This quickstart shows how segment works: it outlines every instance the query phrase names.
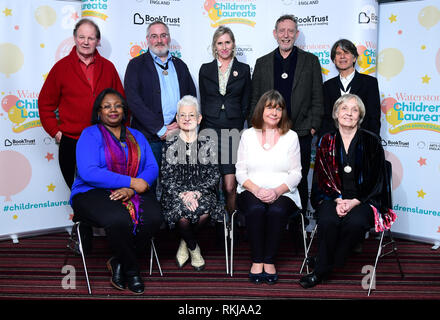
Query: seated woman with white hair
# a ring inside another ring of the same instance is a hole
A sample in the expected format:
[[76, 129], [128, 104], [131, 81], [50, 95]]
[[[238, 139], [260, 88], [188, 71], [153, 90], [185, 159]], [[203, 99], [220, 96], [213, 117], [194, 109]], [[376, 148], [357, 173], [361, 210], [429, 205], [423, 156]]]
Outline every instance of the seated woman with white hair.
[[215, 221], [222, 221], [225, 210], [220, 201], [218, 201], [216, 193], [221, 176], [217, 162], [217, 145], [213, 140], [203, 136], [198, 136], [197, 128], [202, 118], [197, 99], [192, 96], [185, 96], [178, 102], [176, 119], [179, 128], [174, 135], [167, 138], [162, 150], [162, 160], [160, 176], [160, 182], [162, 186], [162, 192], [161, 203], [164, 217], [170, 228], [177, 227], [181, 240], [176, 256], [177, 265], [181, 269], [191, 258], [191, 266], [198, 271], [202, 270], [205, 265], [197, 239], [197, 234], [204, 225], [211, 219]]
[[305, 288], [310, 288], [315, 286], [330, 275], [334, 268], [342, 267], [354, 246], [362, 240], [366, 231], [374, 225], [377, 232], [390, 228], [396, 217], [395, 213], [391, 210], [387, 195], [390, 191], [386, 170], [384, 152], [380, 139], [375, 133], [359, 128], [365, 115], [365, 107], [362, 101], [356, 94], [345, 94], [335, 102], [332, 114], [337, 130], [324, 135], [319, 142], [316, 154], [311, 197], [311, 202], [316, 211], [318, 231], [318, 251], [317, 256], [309, 260], [314, 267], [314, 271], [300, 279], [300, 285]]

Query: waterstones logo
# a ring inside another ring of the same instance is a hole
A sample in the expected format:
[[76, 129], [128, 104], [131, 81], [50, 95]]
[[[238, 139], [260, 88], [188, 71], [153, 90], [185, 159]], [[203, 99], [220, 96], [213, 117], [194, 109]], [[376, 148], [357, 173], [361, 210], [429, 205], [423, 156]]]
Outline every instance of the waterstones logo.
[[410, 130], [425, 130], [437, 132], [440, 132], [440, 96], [434, 95], [416, 95], [399, 92], [393, 97], [388, 97], [382, 100], [381, 107], [382, 111], [386, 116], [386, 120], [390, 126], [389, 133], [394, 134]]

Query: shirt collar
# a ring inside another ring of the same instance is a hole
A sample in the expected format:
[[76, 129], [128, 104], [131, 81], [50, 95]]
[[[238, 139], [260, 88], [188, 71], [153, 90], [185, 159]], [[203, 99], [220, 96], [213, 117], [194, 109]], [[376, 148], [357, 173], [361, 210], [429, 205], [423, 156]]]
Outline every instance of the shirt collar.
[[341, 75], [339, 76], [341, 81], [341, 82], [345, 82], [349, 83], [354, 77], [355, 74], [355, 70], [353, 70], [353, 72], [349, 75], [346, 77], [342, 77]]
[[[95, 63], [97, 54], [97, 53], [96, 49], [95, 52], [94, 52], [91, 60], [89, 64], [89, 65]], [[76, 52], [76, 48], [73, 49], [75, 49], [75, 53], [77, 57], [78, 61], [85, 64], [85, 63], [80, 57], [77, 51]]]
[[[160, 57], [155, 54], [150, 50], [149, 51], [154, 61], [162, 65], [166, 63], [167, 62], [163, 62], [160, 58]], [[172, 57], [172, 56], [170, 52], [168, 50], [167, 61], [169, 61]]]

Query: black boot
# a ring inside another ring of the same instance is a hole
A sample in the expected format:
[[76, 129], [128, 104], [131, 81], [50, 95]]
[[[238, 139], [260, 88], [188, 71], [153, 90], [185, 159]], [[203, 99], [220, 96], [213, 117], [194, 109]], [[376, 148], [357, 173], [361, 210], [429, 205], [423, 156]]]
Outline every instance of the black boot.
[[117, 289], [120, 290], [124, 290], [126, 287], [126, 281], [122, 271], [122, 266], [116, 258], [112, 257], [107, 262], [107, 267], [110, 271], [112, 275], [110, 281], [113, 286]]

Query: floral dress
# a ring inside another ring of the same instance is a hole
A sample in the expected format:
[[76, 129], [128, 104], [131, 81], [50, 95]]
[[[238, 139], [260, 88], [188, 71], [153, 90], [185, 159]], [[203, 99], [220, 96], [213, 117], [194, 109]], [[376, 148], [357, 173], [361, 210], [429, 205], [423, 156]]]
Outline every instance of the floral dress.
[[[199, 136], [197, 140], [191, 143], [184, 142], [179, 136], [175, 136], [171, 141], [166, 141], [163, 146], [162, 153], [162, 162], [160, 172], [160, 181], [162, 188], [161, 202], [163, 215], [170, 228], [173, 228], [178, 220], [182, 218], [186, 218], [192, 223], [197, 223], [201, 215], [209, 213], [212, 221], [222, 221], [225, 210], [224, 205], [218, 200], [217, 193], [221, 175], [217, 163], [217, 145], [211, 140], [205, 137]], [[202, 194], [198, 201], [199, 206], [194, 212], [189, 210], [179, 196], [180, 192], [198, 191]]]

